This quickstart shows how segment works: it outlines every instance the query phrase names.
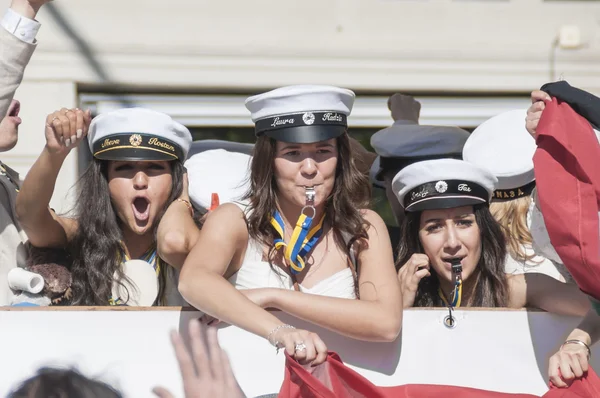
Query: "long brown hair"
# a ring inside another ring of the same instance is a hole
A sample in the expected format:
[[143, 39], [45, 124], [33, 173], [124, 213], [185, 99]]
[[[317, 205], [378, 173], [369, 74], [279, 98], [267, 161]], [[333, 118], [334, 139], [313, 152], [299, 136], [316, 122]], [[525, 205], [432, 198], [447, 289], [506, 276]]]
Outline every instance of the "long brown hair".
[[526, 196], [517, 199], [500, 202], [492, 202], [490, 206], [491, 213], [503, 228], [507, 242], [508, 253], [517, 261], [526, 262], [532, 262], [535, 255], [535, 253], [528, 255], [525, 250], [525, 246], [532, 246], [532, 237], [527, 224], [527, 215], [531, 201], [531, 196]]
[[[470, 304], [474, 307], [506, 307], [508, 303], [508, 284], [504, 270], [506, 253], [506, 242], [501, 227], [491, 214], [487, 205], [475, 205], [474, 209], [475, 219], [480, 231], [481, 247], [481, 256], [477, 265], [476, 272], [471, 277], [476, 278]], [[396, 264], [398, 269], [408, 261], [414, 253], [425, 253], [419, 238], [419, 232], [421, 212], [407, 212], [401, 226], [401, 240], [399, 246], [398, 259]], [[421, 280], [418, 288], [414, 307], [441, 307], [445, 306], [438, 293], [439, 285], [439, 280], [435, 270], [431, 267], [431, 276]]]
[[[122, 249], [121, 242], [123, 238], [121, 223], [114, 208], [110, 195], [108, 185], [108, 161], [94, 158], [86, 171], [78, 182], [79, 193], [74, 210], [79, 225], [75, 235], [68, 245], [68, 251], [73, 260], [71, 267], [73, 296], [70, 305], [108, 305], [111, 294], [115, 270], [121, 279], [125, 277], [121, 269], [121, 264], [118, 255]], [[154, 223], [153, 230], [156, 239], [156, 230], [160, 221], [168, 206], [181, 194], [183, 187], [183, 164], [179, 161], [171, 161], [172, 185], [169, 197]], [[159, 281], [159, 303], [164, 303], [167, 266], [164, 262], [160, 268]]]
[[[367, 233], [368, 223], [361, 214], [361, 210], [369, 206], [371, 194], [371, 188], [367, 177], [358, 170], [353, 159], [348, 135], [345, 133], [337, 138], [338, 159], [333, 190], [326, 202], [325, 223], [330, 226], [334, 232], [336, 244], [349, 255], [354, 243], [358, 241], [366, 241], [368, 237]], [[271, 264], [275, 253], [274, 246], [275, 232], [269, 221], [277, 207], [277, 191], [274, 176], [274, 162], [276, 155], [276, 140], [263, 135], [257, 138], [251, 163], [250, 187], [244, 198], [249, 201], [249, 211], [247, 215], [248, 230], [250, 237], [269, 247], [269, 260]]]

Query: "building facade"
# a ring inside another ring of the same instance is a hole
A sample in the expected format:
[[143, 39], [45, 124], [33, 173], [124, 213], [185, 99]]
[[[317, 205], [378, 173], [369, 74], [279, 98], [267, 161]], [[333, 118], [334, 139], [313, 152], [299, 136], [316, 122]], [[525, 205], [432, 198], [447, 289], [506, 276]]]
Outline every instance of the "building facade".
[[[394, 92], [413, 93], [423, 104], [421, 124], [451, 124], [472, 128], [500, 111], [528, 106], [528, 92], [547, 82], [562, 78], [579, 87], [600, 95], [600, 1], [538, 0], [219, 0], [114, 0], [96, 1], [56, 0], [40, 12], [38, 19], [43, 25], [38, 37], [39, 45], [16, 97], [21, 101], [23, 121], [18, 147], [1, 157], [24, 175], [43, 149], [45, 115], [63, 107], [86, 107], [97, 113], [125, 106], [144, 106], [166, 112], [200, 133], [217, 128], [242, 129], [252, 127], [243, 103], [245, 96], [286, 84], [330, 84], [354, 89], [359, 96], [349, 125], [354, 129], [375, 129], [388, 126], [392, 121], [386, 106], [387, 97]], [[73, 199], [65, 194], [77, 178], [86, 159], [84, 151], [73, 151], [61, 172], [52, 204], [57, 210], [66, 210]], [[0, 6], [10, 2], [0, 0]]]

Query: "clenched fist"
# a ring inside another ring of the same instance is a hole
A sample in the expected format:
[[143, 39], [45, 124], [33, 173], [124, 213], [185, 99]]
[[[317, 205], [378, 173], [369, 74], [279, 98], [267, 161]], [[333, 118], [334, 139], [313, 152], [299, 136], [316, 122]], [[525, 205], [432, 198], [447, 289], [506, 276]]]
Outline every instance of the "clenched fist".
[[398, 271], [398, 278], [403, 298], [403, 304], [404, 308], [408, 308], [413, 307], [419, 284], [422, 279], [431, 275], [429, 258], [425, 254], [415, 253], [411, 257]]
[[47, 115], [45, 134], [47, 143], [46, 146], [50, 153], [61, 154], [67, 154], [73, 148], [77, 146], [87, 135], [91, 121], [91, 111], [83, 111], [77, 108], [73, 109], [62, 108], [61, 110]]

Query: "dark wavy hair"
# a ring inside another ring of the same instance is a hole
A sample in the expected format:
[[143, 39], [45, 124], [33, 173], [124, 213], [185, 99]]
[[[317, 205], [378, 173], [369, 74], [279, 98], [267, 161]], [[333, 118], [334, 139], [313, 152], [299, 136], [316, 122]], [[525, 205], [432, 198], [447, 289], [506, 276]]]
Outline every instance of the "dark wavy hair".
[[[75, 216], [78, 221], [78, 229], [73, 239], [69, 242], [68, 251], [72, 259], [71, 271], [73, 280], [72, 285], [73, 297], [69, 305], [96, 305], [101, 306], [108, 305], [115, 273], [124, 278], [119, 261], [118, 254], [122, 249], [121, 242], [123, 238], [121, 222], [118, 218], [109, 193], [108, 180], [108, 167], [109, 161], [94, 159], [81, 178], [78, 183], [78, 197], [74, 210]], [[170, 203], [180, 196], [183, 188], [183, 164], [179, 161], [171, 161], [172, 186], [170, 196], [153, 224], [154, 234], [162, 216]], [[159, 303], [164, 299], [167, 265], [163, 262], [159, 277]]]
[[[325, 223], [330, 226], [334, 232], [336, 244], [349, 255], [354, 243], [358, 241], [367, 241], [368, 237], [367, 233], [368, 223], [361, 214], [361, 209], [369, 207], [371, 195], [371, 188], [367, 177], [359, 171], [354, 162], [351, 151], [349, 137], [345, 133], [337, 138], [338, 159], [333, 190], [326, 202]], [[274, 230], [270, 223], [273, 213], [277, 208], [277, 190], [274, 175], [274, 161], [276, 157], [276, 140], [263, 135], [257, 138], [251, 164], [250, 187], [245, 197], [249, 202], [249, 210], [247, 220], [249, 235], [254, 239], [266, 245], [269, 249], [269, 262], [271, 266], [276, 252], [273, 242], [276, 235]]]
[[123, 395], [116, 389], [105, 383], [87, 378], [76, 370], [70, 369], [46, 368], [40, 368], [36, 375], [26, 380], [15, 390], [9, 393], [8, 398], [37, 398], [60, 397], [101, 398], [121, 398]]
[[[506, 307], [508, 303], [508, 284], [505, 273], [506, 241], [501, 227], [491, 214], [487, 204], [474, 205], [475, 219], [480, 231], [481, 247], [481, 256], [472, 277], [476, 278], [471, 304], [474, 307]], [[410, 258], [414, 253], [425, 253], [419, 238], [420, 219], [422, 212], [407, 212], [401, 226], [401, 238], [396, 265], [400, 269]], [[446, 306], [438, 294], [439, 280], [433, 266], [430, 270], [431, 276], [421, 280], [415, 300], [414, 307], [441, 307]]]

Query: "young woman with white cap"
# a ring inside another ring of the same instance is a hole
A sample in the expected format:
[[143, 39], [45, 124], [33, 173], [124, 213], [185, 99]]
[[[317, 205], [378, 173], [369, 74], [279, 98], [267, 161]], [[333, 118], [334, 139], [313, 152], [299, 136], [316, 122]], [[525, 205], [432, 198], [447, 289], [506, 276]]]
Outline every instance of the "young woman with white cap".
[[543, 251], [532, 237], [530, 226], [534, 226], [534, 233], [540, 213], [533, 198], [536, 194], [536, 186], [533, 159], [536, 148], [535, 141], [527, 131], [524, 122], [526, 110], [513, 110], [499, 114], [484, 122], [473, 131], [463, 148], [463, 159], [492, 172], [499, 179], [490, 204], [490, 211], [503, 228], [507, 243], [508, 255], [506, 259], [505, 270], [507, 274], [520, 274], [528, 272], [537, 272], [546, 274], [562, 282], [571, 281], [571, 276], [556, 254], [548, 258], [541, 254]]
[[489, 203], [498, 180], [491, 172], [465, 161], [444, 159], [416, 163], [403, 169], [393, 180], [393, 188], [407, 213], [402, 225], [402, 239], [400, 243], [398, 262], [401, 266], [398, 273], [402, 291], [404, 307], [509, 307], [514, 308], [533, 307], [564, 314], [585, 315], [591, 304], [575, 285], [561, 283], [545, 274], [506, 275], [504, 267], [506, 254], [506, 242], [500, 226], [489, 211]]
[[[186, 128], [165, 115], [154, 111], [137, 108], [119, 110], [99, 115], [90, 123], [90, 113], [79, 109], [63, 109], [47, 116], [46, 144], [40, 156], [27, 175], [17, 200], [17, 213], [31, 244], [37, 247], [50, 247], [65, 248], [72, 260], [71, 271], [73, 278], [71, 305], [103, 305], [114, 304], [149, 305], [166, 302], [171, 275], [168, 266], [157, 256], [155, 232], [159, 219], [170, 203], [181, 194], [183, 186], [183, 163], [191, 143], [191, 134]], [[57, 177], [66, 157], [86, 136], [94, 158], [78, 184], [78, 195], [72, 217], [60, 216], [48, 207]]]
[[226, 204], [208, 214], [196, 244], [187, 258], [181, 272], [179, 290], [188, 302], [209, 315], [267, 338], [271, 344], [281, 347], [300, 361], [320, 363], [326, 359], [326, 346], [315, 334], [286, 325], [263, 308], [276, 308], [335, 332], [359, 339], [378, 341], [393, 341], [400, 332], [402, 311], [400, 291], [396, 280], [391, 246], [384, 221], [375, 213], [366, 209], [370, 195], [368, 180], [357, 169], [352, 158], [347, 130], [347, 118], [354, 102], [354, 93], [348, 90], [325, 86], [290, 86], [249, 98], [246, 103], [256, 127], [257, 140], [251, 164], [250, 189], [247, 198], [249, 206]]

